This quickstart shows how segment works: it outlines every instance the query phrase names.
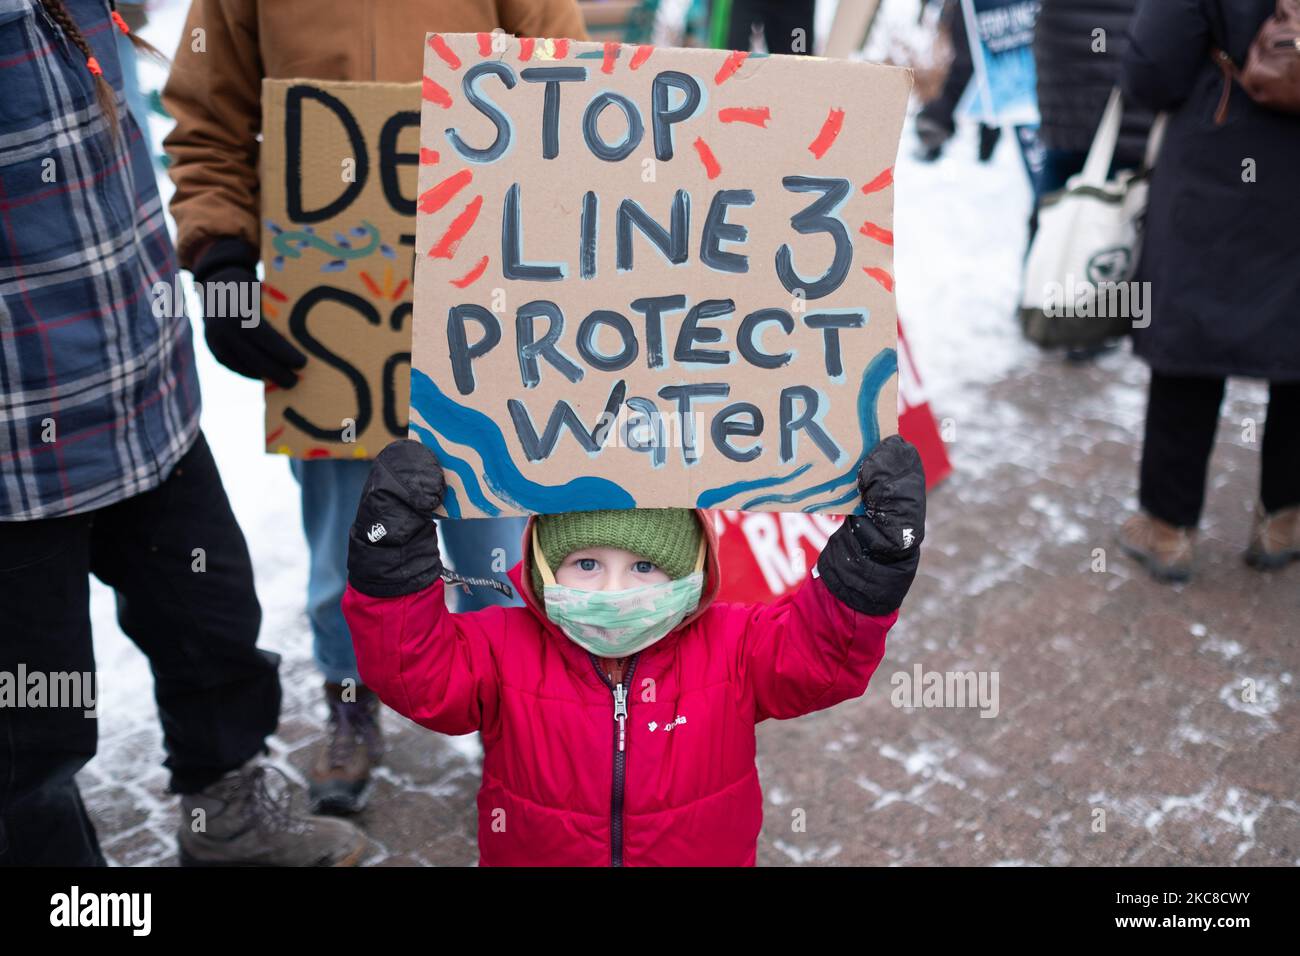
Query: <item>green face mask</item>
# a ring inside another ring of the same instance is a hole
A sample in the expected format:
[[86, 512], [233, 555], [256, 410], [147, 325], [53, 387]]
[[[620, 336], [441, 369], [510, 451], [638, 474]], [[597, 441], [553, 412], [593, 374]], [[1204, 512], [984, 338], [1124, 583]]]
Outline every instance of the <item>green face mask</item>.
[[544, 582], [544, 605], [548, 618], [578, 645], [600, 657], [613, 658], [627, 657], [653, 644], [668, 634], [699, 606], [704, 578], [702, 567], [704, 550], [702, 545], [696, 571], [680, 579], [621, 591], [589, 591], [556, 584], [551, 570], [534, 542], [534, 557]]

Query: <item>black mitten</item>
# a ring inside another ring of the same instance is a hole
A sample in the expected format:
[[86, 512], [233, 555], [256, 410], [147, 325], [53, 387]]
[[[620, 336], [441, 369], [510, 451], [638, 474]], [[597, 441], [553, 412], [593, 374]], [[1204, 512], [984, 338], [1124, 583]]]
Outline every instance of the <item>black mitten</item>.
[[856, 611], [875, 616], [884, 616], [898, 608], [909, 590], [919, 564], [919, 547], [924, 537], [926, 502], [925, 477], [919, 454], [913, 446], [899, 436], [889, 436], [866, 457], [857, 476], [866, 516], [849, 516], [830, 538], [818, 561], [818, 573], [834, 596]]
[[228, 237], [215, 240], [195, 265], [194, 278], [204, 303], [205, 338], [213, 355], [221, 364], [246, 377], [268, 380], [283, 388], [292, 388], [297, 382], [297, 372], [306, 364], [306, 356], [278, 331], [263, 320], [259, 311], [257, 324], [245, 326], [246, 318], [231, 311], [228, 303], [247, 301], [261, 295], [255, 269], [259, 251], [242, 239]]
[[349, 582], [356, 590], [373, 597], [393, 597], [413, 593], [430, 586], [443, 572], [433, 514], [442, 502], [445, 488], [444, 473], [432, 451], [414, 440], [399, 440], [387, 446], [375, 460], [363, 490], [355, 521], [350, 531], [348, 559]]

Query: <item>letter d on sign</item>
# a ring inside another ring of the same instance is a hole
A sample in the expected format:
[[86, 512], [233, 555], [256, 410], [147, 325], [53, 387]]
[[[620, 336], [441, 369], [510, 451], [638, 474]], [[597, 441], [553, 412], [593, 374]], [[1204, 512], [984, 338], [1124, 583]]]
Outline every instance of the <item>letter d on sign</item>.
[[[326, 221], [342, 213], [360, 194], [367, 179], [369, 160], [363, 135], [352, 113], [342, 101], [318, 88], [304, 84], [292, 86], [286, 93], [284, 133], [285, 139], [285, 178], [286, 200], [289, 219], [296, 223], [313, 223]], [[334, 113], [348, 138], [356, 169], [348, 170], [354, 178], [349, 181], [345, 175], [346, 188], [334, 200], [314, 210], [303, 208], [302, 164], [303, 120], [304, 102], [313, 100]]]

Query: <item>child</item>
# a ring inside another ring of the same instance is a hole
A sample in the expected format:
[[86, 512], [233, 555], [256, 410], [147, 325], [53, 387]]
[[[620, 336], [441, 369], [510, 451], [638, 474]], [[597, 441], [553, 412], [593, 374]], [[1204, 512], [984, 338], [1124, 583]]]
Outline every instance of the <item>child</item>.
[[434, 514], [443, 499], [444, 476], [432, 452], [414, 441], [396, 442], [378, 455], [350, 534], [349, 586], [343, 601], [363, 679], [386, 704], [424, 726], [449, 735], [481, 731], [485, 754], [478, 803], [481, 865], [754, 865], [762, 812], [753, 726], [763, 719], [797, 717], [861, 695], [883, 654], [885, 636], [916, 572], [925, 518], [924, 475], [916, 449], [896, 435], [883, 441], [865, 460], [857, 478], [867, 517], [851, 517], [837, 530], [799, 590], [771, 605], [714, 604], [719, 578], [716, 542], [709, 520], [688, 509], [581, 512], [533, 518], [525, 530], [523, 561], [511, 574], [527, 605], [455, 615], [446, 612]]

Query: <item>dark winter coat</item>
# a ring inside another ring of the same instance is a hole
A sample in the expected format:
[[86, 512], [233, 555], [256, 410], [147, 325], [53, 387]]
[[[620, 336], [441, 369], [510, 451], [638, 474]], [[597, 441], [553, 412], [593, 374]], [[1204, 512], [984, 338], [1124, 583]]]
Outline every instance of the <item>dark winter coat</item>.
[[1171, 111], [1167, 135], [1153, 175], [1146, 232], [1137, 279], [1151, 283], [1150, 326], [1135, 332], [1135, 350], [1159, 373], [1214, 376], [1239, 375], [1285, 381], [1300, 381], [1300, 116], [1271, 111], [1256, 104], [1234, 84], [1225, 125], [1215, 126], [1214, 115], [1223, 87], [1222, 71], [1211, 61], [1210, 48], [1216, 44], [1241, 65], [1261, 24], [1275, 10], [1275, 0], [1142, 0], [1132, 26], [1123, 72], [1125, 93], [1154, 109]]
[[[1043, 0], [1035, 28], [1034, 49], [1039, 107], [1041, 115], [1040, 137], [1045, 148], [1083, 153], [1089, 149], [1111, 90], [1118, 84], [1121, 63], [1127, 44], [1126, 32], [1138, 0]], [[1135, 104], [1127, 104], [1115, 158], [1118, 167], [1135, 167], [1141, 162], [1153, 114]], [[1105, 52], [1094, 52], [1094, 30], [1104, 30]]]

